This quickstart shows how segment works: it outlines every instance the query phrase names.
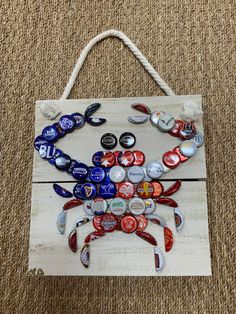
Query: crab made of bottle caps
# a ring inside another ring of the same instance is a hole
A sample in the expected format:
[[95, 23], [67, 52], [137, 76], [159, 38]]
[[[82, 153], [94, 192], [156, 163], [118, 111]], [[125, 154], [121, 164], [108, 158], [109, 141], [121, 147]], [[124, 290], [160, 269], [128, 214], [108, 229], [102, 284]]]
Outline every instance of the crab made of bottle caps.
[[77, 228], [92, 220], [95, 230], [86, 236], [80, 255], [81, 262], [87, 269], [90, 258], [90, 243], [108, 233], [119, 230], [129, 234], [133, 233], [154, 246], [155, 270], [162, 271], [164, 264], [164, 255], [158, 246], [155, 238], [149, 233], [144, 231], [149, 221], [163, 228], [164, 236], [165, 251], [169, 252], [173, 245], [173, 235], [164, 218], [155, 213], [156, 204], [163, 204], [173, 208], [175, 225], [178, 232], [183, 229], [184, 219], [177, 203], [169, 197], [178, 191], [181, 185], [180, 179], [165, 190], [159, 180], [161, 175], [174, 169], [181, 163], [186, 161], [195, 154], [197, 150], [203, 143], [203, 135], [197, 131], [193, 123], [175, 119], [171, 114], [157, 111], [152, 112], [145, 104], [133, 104], [132, 108], [145, 114], [141, 116], [131, 116], [127, 118], [130, 123], [139, 124], [146, 123], [149, 119], [151, 124], [160, 130], [183, 140], [181, 144], [170, 151], [164, 153], [162, 160], [150, 162], [144, 167], [145, 156], [142, 152], [126, 150], [122, 152], [100, 151], [94, 154], [92, 160], [95, 167], [89, 167], [85, 164], [72, 159], [53, 145], [56, 141], [77, 128], [81, 128], [86, 122], [93, 126], [99, 126], [107, 121], [102, 118], [96, 118], [90, 117], [100, 108], [100, 104], [96, 103], [89, 106], [83, 115], [79, 113], [62, 116], [58, 122], [44, 128], [41, 135], [35, 138], [34, 145], [42, 158], [47, 160], [58, 169], [71, 175], [78, 181], [74, 187], [73, 194], [58, 184], [53, 185], [55, 192], [64, 198], [75, 198], [65, 203], [62, 210], [57, 219], [57, 227], [60, 233], [64, 235], [66, 222], [66, 214], [69, 209], [82, 205], [86, 216], [76, 221], [69, 235], [68, 242], [70, 248], [73, 252], [77, 252]]

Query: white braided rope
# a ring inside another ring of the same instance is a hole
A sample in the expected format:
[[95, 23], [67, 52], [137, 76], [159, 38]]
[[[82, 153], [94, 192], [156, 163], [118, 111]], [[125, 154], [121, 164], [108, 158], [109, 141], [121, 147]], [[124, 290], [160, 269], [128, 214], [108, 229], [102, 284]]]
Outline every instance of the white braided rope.
[[146, 58], [130, 39], [126, 36], [123, 32], [115, 30], [108, 30], [101, 33], [94, 37], [86, 46], [82, 51], [79, 58], [76, 63], [62, 96], [61, 99], [67, 99], [74, 85], [80, 70], [82, 67], [89, 53], [94, 46], [100, 41], [106, 38], [111, 37], [116, 37], [123, 41], [123, 42], [131, 51], [139, 61], [154, 80], [158, 85], [166, 94], [166, 95], [171, 96], [175, 95], [171, 89], [162, 79], [153, 67]]

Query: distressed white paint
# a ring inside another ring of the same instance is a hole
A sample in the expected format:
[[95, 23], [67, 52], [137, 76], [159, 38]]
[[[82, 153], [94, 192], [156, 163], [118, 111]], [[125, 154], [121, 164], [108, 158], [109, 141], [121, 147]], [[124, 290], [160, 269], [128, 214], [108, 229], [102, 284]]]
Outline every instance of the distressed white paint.
[[[175, 233], [173, 210], [165, 206], [159, 205], [156, 212], [163, 216], [174, 233], [175, 243], [171, 252], [165, 254], [166, 265], [162, 273], [157, 274], [154, 269], [153, 247], [133, 234], [129, 235], [119, 232], [115, 232], [91, 243], [91, 264], [89, 269], [84, 269], [80, 262], [79, 252], [75, 254], [70, 251], [67, 244], [67, 237], [74, 222], [77, 217], [83, 217], [83, 210], [81, 206], [68, 211], [66, 233], [63, 237], [58, 233], [56, 227], [56, 218], [66, 200], [57, 196], [53, 190], [51, 183], [37, 183], [41, 182], [62, 181], [74, 181], [72, 177], [57, 170], [46, 161], [41, 159], [35, 150], [34, 157], [30, 240], [29, 263], [29, 269], [36, 268], [42, 268], [45, 275], [136, 275], [144, 276], [191, 275], [211, 275], [209, 247], [206, 190], [205, 182], [183, 182], [181, 190], [172, 197], [179, 203], [186, 220], [185, 227], [181, 233]], [[91, 157], [94, 152], [101, 149], [100, 138], [105, 132], [112, 132], [118, 137], [122, 132], [129, 131], [135, 133], [138, 142], [134, 148], [145, 152], [147, 162], [156, 159], [160, 160], [163, 153], [175, 147], [179, 143], [177, 139], [161, 132], [153, 127], [149, 122], [143, 125], [133, 125], [127, 122], [127, 116], [140, 114], [129, 107], [133, 102], [145, 103], [153, 110], [162, 110], [172, 113], [177, 119], [185, 101], [192, 100], [201, 105], [201, 96], [175, 96], [166, 97], [124, 98], [118, 99], [54, 100], [48, 101], [54, 103], [66, 114], [77, 112], [83, 113], [87, 106], [94, 102], [100, 102], [103, 107], [94, 115], [107, 118], [107, 124], [96, 128], [87, 125], [61, 139], [56, 145], [73, 158], [91, 165]], [[194, 157], [163, 177], [171, 179], [182, 178], [194, 179], [206, 178], [205, 157], [204, 145], [198, 151]], [[35, 134], [39, 135], [44, 127], [50, 123], [40, 114], [40, 105], [43, 101], [37, 101], [36, 106]], [[164, 252], [163, 231], [161, 227], [149, 223], [146, 231], [151, 233], [156, 237], [159, 246]], [[93, 230], [91, 222], [78, 229], [78, 236], [80, 249], [86, 235]], [[60, 184], [72, 191], [74, 183], [64, 183]], [[196, 123], [197, 129], [203, 132], [202, 121]], [[165, 182], [164, 186], [169, 186], [172, 182]], [[116, 146], [117, 150], [121, 150], [121, 146]]]

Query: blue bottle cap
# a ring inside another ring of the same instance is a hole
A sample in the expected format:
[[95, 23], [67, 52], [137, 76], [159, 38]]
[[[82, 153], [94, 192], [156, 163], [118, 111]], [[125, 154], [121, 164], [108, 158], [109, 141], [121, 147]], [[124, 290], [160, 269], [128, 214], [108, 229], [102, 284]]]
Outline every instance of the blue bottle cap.
[[92, 161], [94, 165], [98, 167], [101, 166], [101, 160], [104, 155], [104, 152], [103, 151], [99, 151], [95, 153], [94, 154], [92, 158]]
[[56, 157], [55, 158], [55, 167], [60, 170], [65, 170], [69, 168], [71, 163], [71, 159], [69, 155], [65, 154], [61, 154]]
[[70, 115], [75, 119], [75, 126], [76, 128], [80, 128], [84, 126], [85, 122], [85, 119], [83, 115], [79, 113], [74, 113]]
[[55, 158], [59, 155], [64, 153], [59, 149], [56, 149], [56, 153], [55, 154], [52, 158], [48, 159], [48, 161], [51, 165], [55, 165]]
[[88, 166], [86, 164], [82, 163], [76, 163], [72, 171], [72, 175], [75, 179], [79, 180], [84, 179], [87, 177], [88, 173]]
[[38, 136], [37, 136], [34, 141], [34, 146], [36, 150], [40, 150], [39, 149], [42, 144], [47, 144], [48, 142], [44, 139], [42, 135]]
[[71, 162], [70, 166], [67, 170], [66, 168], [67, 173], [72, 174], [73, 170], [75, 166], [78, 162], [77, 161], [72, 159]]
[[77, 183], [74, 187], [73, 189], [73, 193], [76, 198], [82, 199], [81, 190], [81, 188], [84, 183]]
[[45, 144], [40, 145], [39, 152], [39, 154], [42, 158], [47, 159], [52, 159], [50, 158], [54, 157], [55, 153], [56, 153], [56, 149], [54, 145], [49, 143], [45, 143]]
[[59, 120], [59, 124], [62, 129], [63, 130], [67, 132], [72, 132], [75, 126], [75, 119], [70, 115], [63, 115]]
[[61, 186], [55, 183], [54, 182], [53, 187], [54, 191], [59, 195], [62, 197], [66, 198], [70, 198], [74, 196], [73, 195], [72, 193]]
[[97, 192], [96, 187], [93, 183], [87, 182], [83, 184], [80, 189], [80, 193], [83, 199], [88, 200], [92, 199], [96, 196]]
[[92, 182], [97, 183], [98, 183], [102, 182], [105, 178], [106, 174], [103, 168], [99, 167], [93, 167], [90, 171], [89, 176]]
[[103, 198], [105, 199], [112, 198], [115, 196], [116, 192], [116, 187], [114, 183], [110, 182], [104, 182], [106, 183], [102, 183], [99, 188], [99, 195]]
[[51, 125], [50, 125], [48, 126], [47, 126], [43, 129], [42, 134], [43, 138], [49, 142], [56, 142], [59, 138], [59, 134], [55, 126]]
[[58, 122], [54, 123], [53, 125], [57, 130], [59, 134], [59, 138], [63, 138], [66, 134], [66, 133], [60, 126]]

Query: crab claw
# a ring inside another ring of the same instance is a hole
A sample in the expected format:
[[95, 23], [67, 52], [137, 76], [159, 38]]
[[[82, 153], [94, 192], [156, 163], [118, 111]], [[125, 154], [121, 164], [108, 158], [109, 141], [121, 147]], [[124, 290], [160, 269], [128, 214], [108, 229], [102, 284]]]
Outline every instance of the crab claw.
[[127, 118], [130, 123], [135, 124], [143, 124], [149, 120], [149, 116], [148, 115], [138, 116], [140, 115], [136, 115], [134, 116], [130, 116]]
[[80, 257], [81, 262], [85, 268], [88, 268], [89, 267], [90, 255], [90, 248], [89, 244], [86, 243], [81, 250]]
[[162, 192], [162, 195], [165, 196], [170, 196], [175, 193], [180, 189], [181, 185], [181, 181], [179, 180], [178, 180], [166, 190]]
[[150, 234], [146, 232], [142, 231], [137, 231], [135, 232], [137, 236], [138, 236], [149, 243], [155, 246], [157, 245], [156, 239]]
[[93, 117], [91, 118], [86, 118], [87, 123], [88, 123], [92, 126], [99, 126], [105, 123], [106, 121], [107, 120], [103, 118], [99, 118]]
[[99, 103], [94, 103], [92, 104], [88, 107], [87, 108], [84, 113], [84, 115], [86, 119], [93, 115], [101, 106], [101, 104]]
[[143, 104], [137, 103], [135, 103], [131, 105], [132, 108], [147, 115], [151, 115], [151, 111], [150, 108]]

